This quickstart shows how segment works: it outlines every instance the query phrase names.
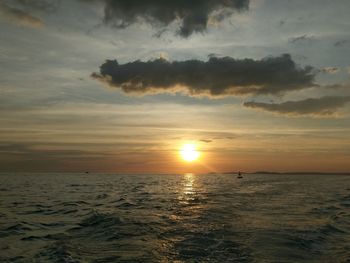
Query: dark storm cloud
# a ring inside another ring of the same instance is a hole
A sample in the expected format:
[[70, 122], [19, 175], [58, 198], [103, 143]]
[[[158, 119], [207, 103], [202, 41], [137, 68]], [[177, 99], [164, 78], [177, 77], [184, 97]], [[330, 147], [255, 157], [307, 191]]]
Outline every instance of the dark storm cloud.
[[260, 60], [246, 59], [236, 59], [229, 57], [211, 57], [206, 62], [197, 60], [177, 61], [170, 62], [164, 59], [158, 59], [146, 62], [136, 61], [124, 64], [120, 64], [115, 60], [107, 60], [100, 68], [100, 73], [93, 73], [92, 77], [109, 85], [109, 86], [118, 88], [127, 93], [135, 93], [140, 94], [170, 92], [176, 92], [181, 91], [191, 95], [201, 95], [220, 96], [254, 94], [282, 94], [287, 91], [298, 90], [314, 86], [314, 69], [308, 66], [304, 68], [298, 67], [287, 53], [278, 57], [268, 57]]
[[[181, 25], [178, 33], [183, 37], [187, 37], [194, 33], [206, 31], [207, 27], [211, 20], [219, 22], [231, 15], [235, 11], [240, 11], [248, 9], [249, 4], [249, 0], [173, 0], [169, 1], [161, 0], [104, 0], [105, 7], [104, 12], [104, 23], [120, 28], [124, 28], [141, 20], [145, 21], [155, 26], [168, 26], [175, 21], [180, 21]], [[82, 0], [88, 2], [94, 0]]]
[[0, 3], [0, 15], [11, 22], [19, 25], [31, 27], [40, 27], [44, 25], [43, 21], [39, 18], [33, 16], [29, 13], [20, 9], [10, 6], [4, 3]]
[[281, 103], [268, 103], [256, 102], [252, 101], [243, 103], [245, 107], [253, 108], [275, 113], [286, 115], [297, 116], [309, 115], [318, 116], [330, 116], [336, 114], [339, 109], [345, 105], [350, 102], [350, 96], [345, 97], [327, 96], [326, 97], [316, 98], [311, 98], [299, 101], [289, 101]]

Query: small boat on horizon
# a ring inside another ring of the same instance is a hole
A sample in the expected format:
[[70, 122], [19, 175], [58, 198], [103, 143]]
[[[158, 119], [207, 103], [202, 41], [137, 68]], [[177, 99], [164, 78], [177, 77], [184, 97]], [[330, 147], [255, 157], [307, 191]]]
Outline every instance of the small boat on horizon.
[[240, 171], [239, 170], [237, 178], [239, 179], [243, 178], [243, 177]]

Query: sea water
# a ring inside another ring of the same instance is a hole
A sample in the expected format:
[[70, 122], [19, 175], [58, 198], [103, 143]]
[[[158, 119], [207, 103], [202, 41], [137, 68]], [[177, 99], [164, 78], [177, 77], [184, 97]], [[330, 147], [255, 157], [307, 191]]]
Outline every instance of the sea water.
[[153, 175], [83, 174], [4, 174], [0, 175], [0, 262], [206, 262], [350, 262], [350, 176], [342, 175], [268, 175], [244, 175], [243, 179], [237, 179], [236, 175], [222, 174], [197, 175], [193, 174]]

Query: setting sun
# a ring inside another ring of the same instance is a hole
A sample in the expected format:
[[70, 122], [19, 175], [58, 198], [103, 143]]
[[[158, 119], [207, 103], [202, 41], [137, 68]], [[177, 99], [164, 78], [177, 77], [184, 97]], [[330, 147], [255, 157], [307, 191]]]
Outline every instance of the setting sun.
[[200, 153], [196, 150], [196, 146], [193, 144], [184, 144], [182, 147], [180, 152], [182, 159], [188, 162], [192, 162], [198, 159], [200, 155]]

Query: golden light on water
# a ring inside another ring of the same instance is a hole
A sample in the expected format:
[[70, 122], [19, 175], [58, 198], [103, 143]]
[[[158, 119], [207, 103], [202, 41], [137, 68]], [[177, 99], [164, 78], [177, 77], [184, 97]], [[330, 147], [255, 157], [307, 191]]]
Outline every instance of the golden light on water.
[[188, 162], [192, 162], [198, 160], [200, 154], [196, 149], [196, 145], [194, 144], [188, 143], [183, 145], [180, 151], [180, 156], [181, 154], [182, 159]]

